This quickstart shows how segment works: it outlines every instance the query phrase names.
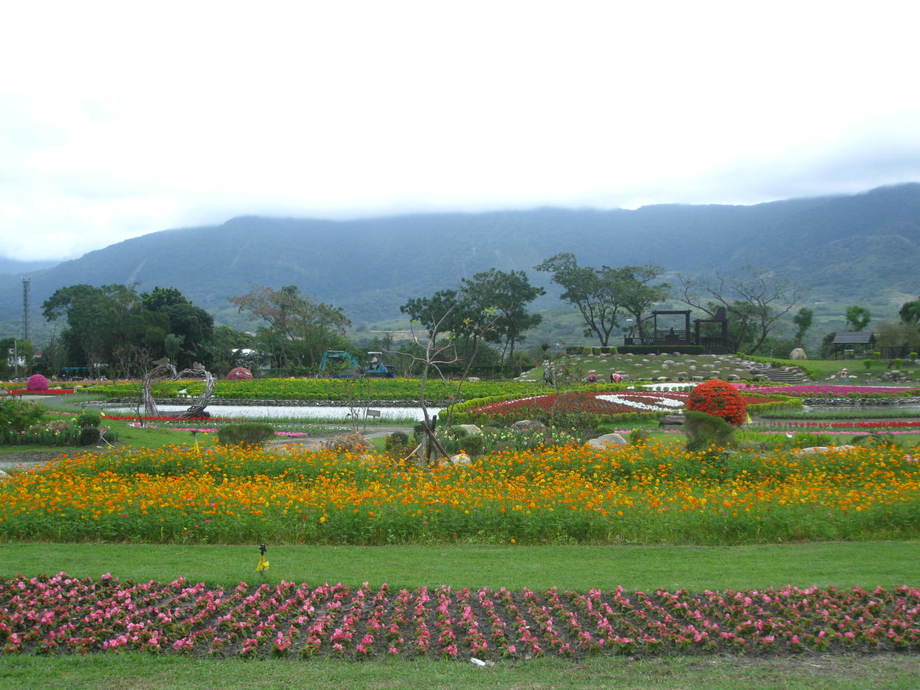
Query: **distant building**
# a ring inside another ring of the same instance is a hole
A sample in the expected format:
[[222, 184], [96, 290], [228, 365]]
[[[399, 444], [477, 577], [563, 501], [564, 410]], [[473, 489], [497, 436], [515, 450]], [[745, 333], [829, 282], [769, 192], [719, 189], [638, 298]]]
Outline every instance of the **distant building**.
[[836, 335], [832, 343], [832, 351], [835, 359], [850, 359], [864, 357], [868, 354], [876, 350], [876, 338], [874, 333], [870, 332], [844, 332]]

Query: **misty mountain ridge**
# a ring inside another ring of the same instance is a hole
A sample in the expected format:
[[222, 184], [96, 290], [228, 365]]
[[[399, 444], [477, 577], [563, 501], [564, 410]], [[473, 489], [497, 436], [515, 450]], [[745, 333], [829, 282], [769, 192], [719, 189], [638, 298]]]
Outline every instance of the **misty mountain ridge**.
[[[140, 291], [171, 285], [222, 320], [235, 318], [227, 298], [245, 293], [255, 286], [297, 285], [309, 297], [341, 307], [356, 325], [399, 317], [399, 306], [410, 298], [457, 286], [460, 279], [491, 268], [528, 271], [532, 281], [546, 286], [549, 276], [533, 271], [533, 266], [558, 252], [573, 252], [582, 265], [658, 264], [670, 273], [707, 274], [717, 270], [731, 272], [750, 266], [786, 274], [809, 290], [812, 297], [858, 302], [890, 293], [919, 294], [917, 268], [920, 264], [920, 183], [909, 183], [848, 196], [830, 196], [763, 203], [754, 206], [665, 204], [626, 210], [540, 208], [535, 210], [468, 213], [433, 213], [347, 220], [325, 220], [248, 216], [234, 218], [220, 225], [164, 230], [114, 244], [78, 258], [32, 272], [33, 318], [40, 320], [40, 304], [58, 288], [76, 284], [136, 283]], [[15, 324], [21, 317], [21, 284], [19, 278], [3, 273], [0, 259], [0, 322]], [[559, 306], [558, 302], [544, 297], [544, 306]]]

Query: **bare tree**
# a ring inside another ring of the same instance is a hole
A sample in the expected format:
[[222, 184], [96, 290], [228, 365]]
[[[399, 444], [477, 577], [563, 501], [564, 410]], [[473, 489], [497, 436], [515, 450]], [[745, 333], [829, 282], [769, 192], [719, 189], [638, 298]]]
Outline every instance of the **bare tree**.
[[745, 277], [732, 275], [716, 274], [712, 279], [698, 279], [681, 276], [681, 301], [713, 317], [720, 308], [724, 309], [729, 319], [729, 343], [735, 351], [741, 351], [743, 347], [750, 355], [757, 352], [779, 320], [795, 307], [801, 297], [799, 286], [784, 276], [747, 267], [744, 271]]

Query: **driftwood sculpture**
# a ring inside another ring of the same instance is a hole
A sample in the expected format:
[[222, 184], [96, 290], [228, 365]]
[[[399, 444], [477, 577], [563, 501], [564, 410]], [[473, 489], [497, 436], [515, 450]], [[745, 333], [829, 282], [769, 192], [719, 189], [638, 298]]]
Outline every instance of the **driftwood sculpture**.
[[186, 418], [199, 417], [204, 415], [205, 409], [210, 402], [216, 383], [214, 376], [199, 363], [195, 363], [193, 367], [179, 372], [176, 378], [202, 378], [205, 384], [203, 392], [198, 398], [180, 417]]
[[155, 363], [154, 367], [145, 375], [142, 390], [145, 416], [158, 416], [158, 410], [154, 399], [151, 390], [155, 382], [166, 380], [174, 380], [185, 377], [203, 379], [205, 384], [203, 392], [198, 398], [180, 417], [187, 418], [203, 416], [204, 412], [212, 397], [216, 381], [213, 375], [209, 372], [199, 363], [195, 363], [192, 368], [185, 369], [177, 373], [175, 367], [165, 358]]

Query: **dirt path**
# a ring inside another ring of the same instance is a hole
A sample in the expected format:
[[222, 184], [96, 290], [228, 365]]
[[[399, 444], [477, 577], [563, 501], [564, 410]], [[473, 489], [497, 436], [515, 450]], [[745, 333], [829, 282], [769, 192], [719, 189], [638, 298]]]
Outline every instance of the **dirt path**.
[[[266, 448], [273, 450], [288, 448], [308, 450], [318, 450], [323, 448], [325, 443], [342, 434], [340, 432], [326, 436], [280, 439], [270, 441], [266, 444]], [[370, 428], [362, 435], [369, 439], [381, 437], [397, 432], [402, 432], [411, 437], [414, 429], [403, 426], [375, 426]]]
[[12, 468], [17, 468], [22, 466], [29, 467], [33, 467], [37, 465], [51, 460], [67, 451], [54, 450], [56, 451], [26, 451], [0, 454], [0, 470], [8, 471]]

